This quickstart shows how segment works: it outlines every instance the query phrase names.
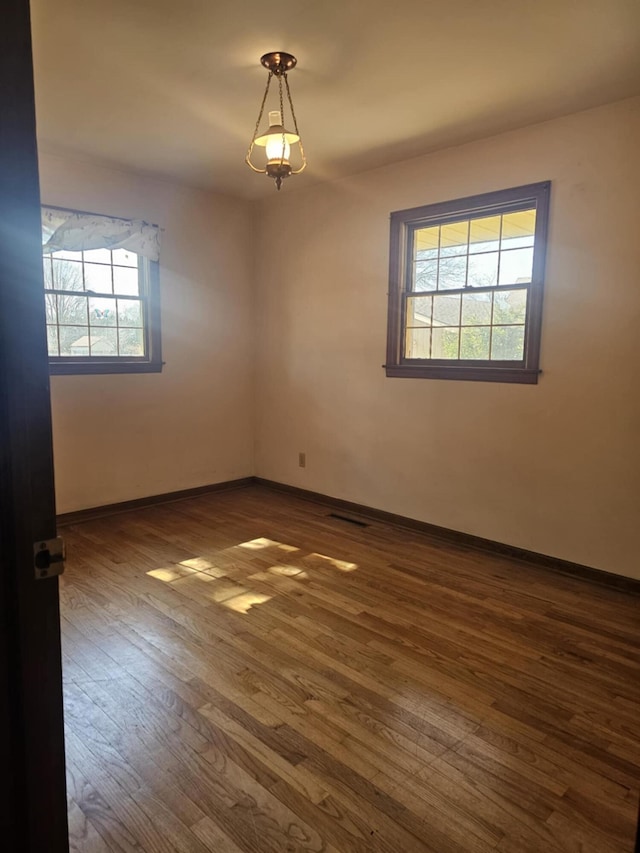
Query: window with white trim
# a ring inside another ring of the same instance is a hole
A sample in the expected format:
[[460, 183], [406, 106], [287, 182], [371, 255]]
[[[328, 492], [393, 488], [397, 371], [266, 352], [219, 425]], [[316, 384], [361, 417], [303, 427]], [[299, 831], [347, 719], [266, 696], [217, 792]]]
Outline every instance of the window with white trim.
[[158, 276], [159, 228], [144, 222], [45, 207], [43, 211], [43, 264], [50, 373], [55, 374], [147, 372], [161, 371], [159, 284]]

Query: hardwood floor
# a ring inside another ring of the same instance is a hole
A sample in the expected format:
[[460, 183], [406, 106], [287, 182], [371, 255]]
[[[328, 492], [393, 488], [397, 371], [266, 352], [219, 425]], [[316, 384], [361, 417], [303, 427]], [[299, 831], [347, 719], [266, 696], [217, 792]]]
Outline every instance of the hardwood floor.
[[375, 522], [363, 528], [329, 516], [328, 508], [255, 486], [73, 525], [63, 530], [69, 553], [62, 598], [71, 848], [84, 853], [103, 851], [254, 853], [395, 853], [399, 850], [436, 853], [632, 853], [640, 778], [640, 656], [638, 598]]

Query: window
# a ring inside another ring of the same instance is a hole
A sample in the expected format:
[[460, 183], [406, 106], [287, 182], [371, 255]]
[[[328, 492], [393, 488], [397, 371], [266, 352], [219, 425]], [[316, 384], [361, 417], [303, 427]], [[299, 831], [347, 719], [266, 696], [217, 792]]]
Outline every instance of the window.
[[386, 376], [534, 383], [538, 378], [540, 332], [550, 181], [433, 205], [391, 213], [390, 274]]
[[51, 374], [161, 372], [158, 263], [157, 259], [158, 229], [145, 223], [51, 208], [43, 208], [43, 263], [49, 360]]

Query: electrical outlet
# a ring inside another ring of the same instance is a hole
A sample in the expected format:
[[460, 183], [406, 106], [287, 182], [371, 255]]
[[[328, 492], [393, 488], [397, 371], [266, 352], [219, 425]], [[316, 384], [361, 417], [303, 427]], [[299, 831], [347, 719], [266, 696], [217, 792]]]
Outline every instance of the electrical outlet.
[[306, 467], [306, 453], [300, 451], [299, 456], [299, 467], [304, 468]]

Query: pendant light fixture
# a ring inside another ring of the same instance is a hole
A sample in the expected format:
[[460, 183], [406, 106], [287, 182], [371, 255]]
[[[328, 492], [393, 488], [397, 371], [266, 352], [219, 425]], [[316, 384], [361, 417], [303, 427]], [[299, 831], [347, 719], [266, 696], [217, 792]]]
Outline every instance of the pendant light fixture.
[[[282, 180], [290, 175], [302, 172], [306, 166], [306, 160], [298, 128], [286, 73], [296, 67], [297, 60], [293, 55], [283, 52], [270, 52], [261, 57], [261, 63], [269, 72], [266, 87], [252, 139], [245, 158], [246, 162], [253, 171], [267, 175], [275, 180], [277, 191], [281, 188]], [[268, 112], [269, 126], [264, 132], [258, 135], [272, 80], [275, 75], [278, 81], [279, 108]], [[262, 168], [251, 162], [255, 146], [265, 149], [266, 165]], [[293, 130], [285, 129], [283, 89], [284, 82]], [[294, 169], [290, 163], [291, 149], [299, 146], [299, 167]]]

